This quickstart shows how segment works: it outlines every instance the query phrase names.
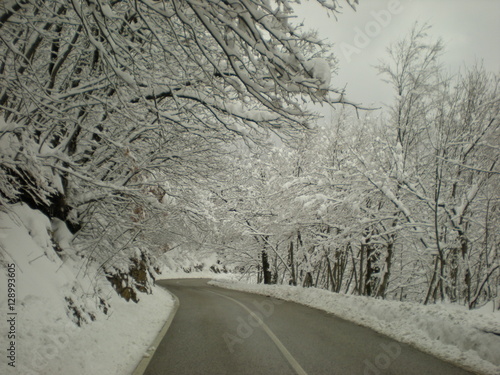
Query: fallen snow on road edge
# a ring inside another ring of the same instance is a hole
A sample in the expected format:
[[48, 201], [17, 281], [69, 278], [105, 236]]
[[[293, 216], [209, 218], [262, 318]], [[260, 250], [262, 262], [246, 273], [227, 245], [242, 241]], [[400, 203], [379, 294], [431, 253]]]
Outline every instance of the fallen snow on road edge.
[[490, 332], [500, 333], [500, 316], [499, 312], [469, 311], [460, 306], [446, 304], [424, 305], [408, 302], [381, 300], [368, 297], [356, 296], [334, 293], [321, 289], [279, 285], [246, 284], [220, 280], [212, 280], [209, 284], [224, 288], [260, 294], [302, 304], [334, 314], [339, 317], [382, 333], [400, 342], [406, 343], [442, 359], [480, 374], [496, 375], [500, 374], [500, 337]]

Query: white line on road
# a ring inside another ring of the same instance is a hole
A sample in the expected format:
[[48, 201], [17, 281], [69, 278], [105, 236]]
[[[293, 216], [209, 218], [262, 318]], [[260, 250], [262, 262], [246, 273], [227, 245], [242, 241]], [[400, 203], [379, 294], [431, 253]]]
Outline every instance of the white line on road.
[[277, 337], [271, 330], [262, 320], [259, 316], [240, 302], [232, 298], [225, 295], [221, 294], [208, 290], [210, 292], [230, 300], [237, 304], [246, 310], [256, 320], [266, 333], [272, 340], [298, 375], [308, 375], [305, 371], [300, 365]]

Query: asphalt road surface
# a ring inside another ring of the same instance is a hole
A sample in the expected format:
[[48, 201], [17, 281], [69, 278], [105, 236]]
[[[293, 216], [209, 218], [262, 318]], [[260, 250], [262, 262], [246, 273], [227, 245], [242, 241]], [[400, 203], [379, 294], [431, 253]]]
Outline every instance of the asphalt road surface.
[[165, 287], [179, 299], [180, 305], [167, 333], [159, 345], [146, 370], [144, 375], [285, 375], [289, 374], [314, 375], [381, 375], [385, 374], [414, 375], [432, 374], [441, 375], [463, 375], [471, 373], [368, 329], [338, 318], [331, 314], [294, 303], [281, 301], [264, 296], [218, 288], [207, 284], [207, 280], [196, 279], [160, 280], [158, 284]]

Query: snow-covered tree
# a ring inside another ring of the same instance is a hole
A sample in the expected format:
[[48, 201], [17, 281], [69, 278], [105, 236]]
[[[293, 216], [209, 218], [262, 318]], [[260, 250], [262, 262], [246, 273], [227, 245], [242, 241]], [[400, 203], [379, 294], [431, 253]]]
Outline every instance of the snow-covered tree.
[[[259, 251], [272, 250], [277, 261], [272, 264], [273, 281], [323, 287], [333, 290], [384, 298], [408, 299], [426, 303], [444, 299], [473, 307], [497, 297], [499, 272], [498, 243], [498, 162], [499, 110], [498, 77], [487, 73], [480, 67], [467, 68], [455, 76], [446, 76], [438, 64], [442, 43], [429, 40], [427, 26], [416, 26], [407, 38], [389, 48], [390, 61], [381, 63], [380, 70], [395, 89], [395, 100], [387, 115], [373, 116], [369, 114], [357, 117], [344, 110], [328, 128], [318, 128], [279, 150], [271, 152], [252, 162], [248, 168], [245, 194], [237, 193], [231, 203], [232, 211], [252, 218], [253, 233], [265, 238]], [[252, 261], [259, 266], [260, 260], [255, 256]]]
[[487, 74], [481, 67], [467, 68], [465, 73], [452, 77], [445, 77], [438, 65], [438, 56], [443, 47], [440, 42], [431, 42], [426, 34], [428, 26], [416, 26], [407, 38], [390, 49], [391, 61], [382, 65], [380, 69], [394, 86], [397, 96], [389, 126], [393, 131], [392, 137], [385, 137], [391, 150], [390, 168], [382, 179], [372, 180], [374, 184], [398, 210], [400, 216], [415, 233], [419, 233], [420, 244], [428, 255], [433, 257], [433, 268], [428, 270], [427, 291], [424, 302], [439, 298], [463, 302], [472, 307], [472, 296], [481, 292], [479, 282], [485, 275], [492, 276], [491, 264], [484, 265], [483, 257], [492, 260], [483, 244], [486, 206], [483, 195], [497, 185], [498, 171], [496, 167], [499, 155], [493, 144], [498, 143], [499, 115], [498, 77]]
[[[334, 60], [314, 33], [304, 31], [288, 22], [294, 11], [289, 1], [205, 1], [177, 0], [160, 2], [148, 0], [131, 1], [87, 0], [22, 1], [10, 0], [0, 4], [0, 109], [1, 117], [0, 201], [2, 205], [22, 201], [52, 217], [63, 220], [84, 244], [89, 256], [105, 265], [112, 264], [120, 254], [126, 262], [136, 258], [137, 241], [143, 240], [151, 221], [163, 216], [170, 223], [196, 222], [204, 214], [200, 197], [206, 197], [201, 191], [220, 178], [228, 143], [238, 139], [248, 143], [263, 143], [271, 133], [287, 138], [308, 128], [315, 116], [303, 107], [304, 101], [332, 103], [344, 102], [344, 96], [329, 86]], [[339, 4], [333, 1], [320, 1], [327, 11], [335, 12]]]

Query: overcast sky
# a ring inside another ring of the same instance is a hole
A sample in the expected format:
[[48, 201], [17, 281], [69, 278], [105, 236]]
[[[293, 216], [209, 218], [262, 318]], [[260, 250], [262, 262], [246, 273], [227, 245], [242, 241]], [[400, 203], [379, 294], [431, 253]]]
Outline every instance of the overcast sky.
[[313, 1], [303, 0], [303, 5], [297, 8], [298, 20], [304, 20], [306, 27], [317, 30], [320, 36], [335, 44], [334, 52], [339, 60], [339, 73], [331, 80], [334, 87], [347, 87], [348, 97], [353, 101], [367, 105], [379, 106], [390, 101], [392, 96], [389, 86], [381, 81], [374, 66], [380, 58], [386, 57], [386, 47], [406, 35], [416, 21], [432, 24], [431, 35], [436, 38], [441, 37], [446, 47], [442, 62], [454, 72], [463, 65], [472, 65], [476, 61], [483, 61], [487, 70], [500, 73], [500, 0], [360, 0], [355, 12], [345, 4], [342, 13], [336, 18], [330, 17]]

